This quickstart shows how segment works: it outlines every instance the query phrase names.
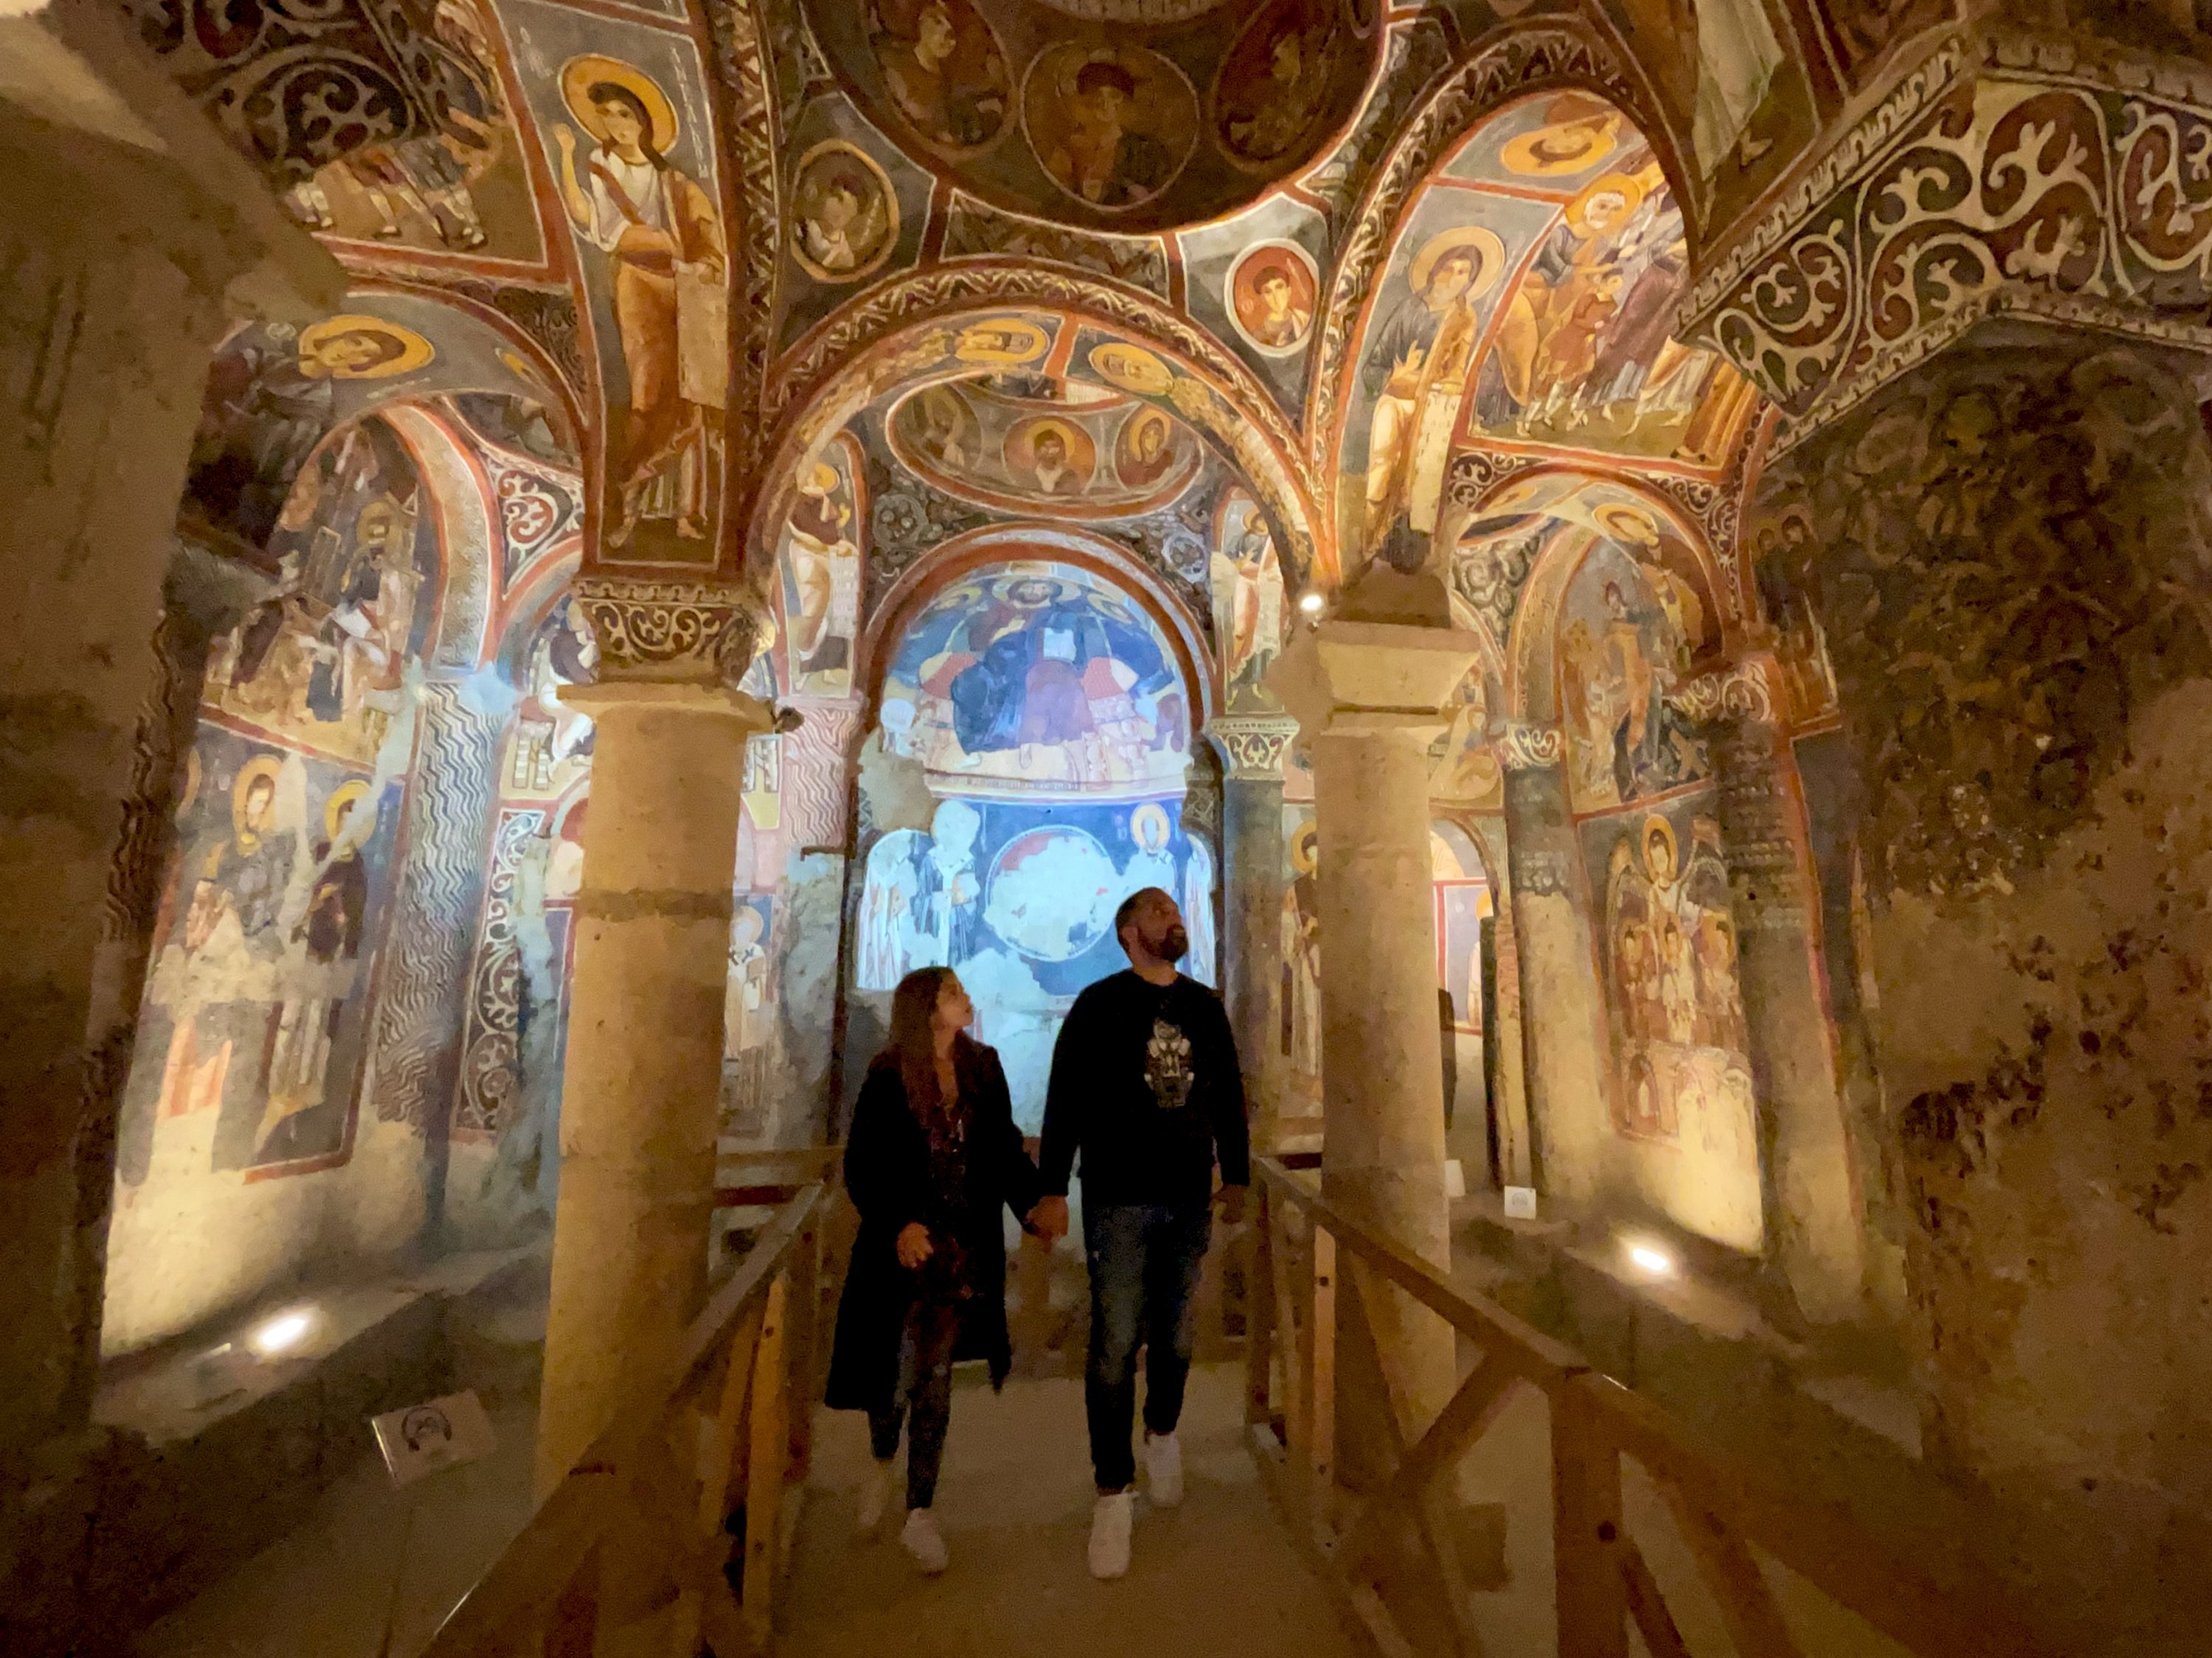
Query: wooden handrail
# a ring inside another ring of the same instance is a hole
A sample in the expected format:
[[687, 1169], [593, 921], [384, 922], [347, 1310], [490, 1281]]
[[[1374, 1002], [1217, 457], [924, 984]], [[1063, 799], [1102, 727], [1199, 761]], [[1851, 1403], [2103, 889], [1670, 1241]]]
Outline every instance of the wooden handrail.
[[[1778, 1488], [1763, 1473], [1699, 1441], [1658, 1406], [1597, 1372], [1582, 1356], [1489, 1300], [1457, 1286], [1437, 1267], [1327, 1199], [1277, 1159], [1255, 1158], [1258, 1218], [1247, 1392], [1253, 1442], [1296, 1527], [1313, 1540], [1355, 1623], [1378, 1653], [1480, 1658], [1481, 1649], [1432, 1485], [1495, 1424], [1513, 1393], [1525, 1384], [1543, 1392], [1550, 1409], [1556, 1606], [1560, 1658], [1627, 1658], [1632, 1621], [1655, 1658], [1687, 1653], [1660, 1587], [1624, 1515], [1620, 1462], [1632, 1457], [1659, 1489], [1737, 1649], [1747, 1658], [1797, 1658], [1799, 1649], [1749, 1548], [1754, 1546], [1918, 1658], [2031, 1658], [2049, 1649], [2008, 1612], [1972, 1590], [1939, 1589], [1915, 1564], [1870, 1537], [1841, 1507]], [[1364, 1503], [1334, 1486], [1334, 1358], [1322, 1349], [1353, 1336], [1335, 1280], [1346, 1266], [1419, 1301], [1480, 1351], [1480, 1362], [1418, 1439], [1394, 1422], [1378, 1429], [1396, 1461]], [[1313, 1227], [1310, 1311], [1302, 1303], [1288, 1260], [1297, 1246], [1284, 1222], [1300, 1212]], [[1425, 1567], [1448, 1615], [1425, 1618], [1390, 1604]], [[1393, 1543], [1411, 1534], [1415, 1553], [1388, 1570]]]
[[[770, 1650], [774, 1582], [780, 1570], [782, 1494], [795, 1475], [803, 1477], [825, 1290], [832, 1275], [823, 1257], [831, 1189], [817, 1180], [785, 1201], [664, 1360], [535, 1511], [514, 1540], [445, 1619], [422, 1658], [492, 1658], [523, 1650], [583, 1654], [592, 1649], [605, 1558], [626, 1546], [632, 1558], [645, 1552], [679, 1591], [679, 1618], [718, 1658], [754, 1658]], [[738, 1491], [747, 1516], [741, 1600], [732, 1594], [725, 1566], [729, 1541], [725, 1523]], [[673, 1443], [696, 1443], [697, 1435], [670, 1434], [678, 1412], [695, 1406], [712, 1418], [714, 1430], [696, 1467], [683, 1466]]]

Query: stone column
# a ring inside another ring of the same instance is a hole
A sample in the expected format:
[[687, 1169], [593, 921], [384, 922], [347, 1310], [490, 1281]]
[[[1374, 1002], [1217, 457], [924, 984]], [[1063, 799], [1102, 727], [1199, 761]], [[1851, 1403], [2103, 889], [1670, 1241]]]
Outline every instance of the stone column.
[[1817, 977], [1809, 867], [1801, 804], [1789, 780], [1769, 662], [1756, 658], [1723, 677], [1692, 683], [1719, 717], [1710, 728], [1722, 831], [1737, 936], [1738, 969], [1759, 1110], [1759, 1142], [1768, 1269], [1790, 1313], [1814, 1326], [1856, 1321], [1864, 1313], [1865, 1261], [1856, 1164], [1838, 1088], [1830, 1022]]
[[[1448, 1267], [1449, 1243], [1428, 801], [1428, 749], [1449, 723], [1443, 711], [1476, 656], [1474, 637], [1444, 628], [1335, 621], [1299, 632], [1267, 682], [1307, 734], [1314, 762], [1321, 932], [1327, 942], [1323, 983], [1324, 1193], [1415, 1254]], [[1401, 1425], [1418, 1425], [1442, 1406], [1457, 1380], [1454, 1339], [1443, 1322], [1395, 1291], [1376, 1295], [1368, 1308]]]
[[2212, 457], [2191, 380], [2148, 349], [2045, 331], [1995, 349], [1953, 348], [1769, 469], [1756, 510], [1760, 542], [1811, 598], [1825, 624], [1863, 802], [1856, 829], [1864, 894], [1853, 915], [1881, 988], [1873, 1025], [1907, 1194], [1909, 1281], [1929, 1400], [1930, 1455], [1994, 1488], [2019, 1521], [2050, 1524], [2035, 1546], [2048, 1599], [2116, 1589], [2104, 1637], [2131, 1651], [2169, 1649], [2126, 1633], [2129, 1619], [2160, 1612], [2159, 1564], [2201, 1547], [2212, 1498], [2212, 1394], [2205, 1262], [2212, 1236]]
[[765, 705], [732, 689], [750, 654], [755, 613], [733, 593], [579, 580], [577, 592], [602, 645], [600, 682], [563, 693], [596, 720], [592, 800], [576, 922], [561, 1127], [562, 1166], [537, 1446], [537, 1482], [541, 1493], [554, 1486], [629, 1398], [672, 1360], [679, 1336], [704, 1299], [716, 1149], [727, 955], [745, 742], [771, 722]]
[[1224, 902], [1221, 942], [1223, 997], [1237, 1040], [1250, 1108], [1255, 1150], [1274, 1148], [1282, 1066], [1279, 1038], [1285, 852], [1282, 824], [1283, 762], [1298, 724], [1286, 714], [1249, 714], [1218, 716], [1205, 729], [1223, 760], [1222, 873]]
[[1498, 745], [1504, 766], [1510, 888], [1518, 966], [1518, 994], [1534, 1179], [1545, 1197], [1571, 1211], [1589, 1212], [1597, 1206], [1605, 1186], [1609, 1115], [1589, 906], [1583, 895], [1564, 768], [1566, 750], [1564, 732], [1556, 726], [1507, 726]]

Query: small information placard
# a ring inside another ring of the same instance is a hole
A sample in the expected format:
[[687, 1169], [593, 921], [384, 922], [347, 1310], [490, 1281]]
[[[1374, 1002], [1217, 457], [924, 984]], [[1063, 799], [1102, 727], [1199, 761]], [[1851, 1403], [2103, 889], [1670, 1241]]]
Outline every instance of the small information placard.
[[402, 1487], [432, 1473], [477, 1460], [494, 1449], [496, 1439], [486, 1412], [473, 1391], [465, 1391], [374, 1417], [371, 1424], [393, 1484]]
[[1507, 1218], [1525, 1220], [1537, 1219], [1537, 1193], [1533, 1187], [1508, 1185], [1504, 1189], [1504, 1210]]

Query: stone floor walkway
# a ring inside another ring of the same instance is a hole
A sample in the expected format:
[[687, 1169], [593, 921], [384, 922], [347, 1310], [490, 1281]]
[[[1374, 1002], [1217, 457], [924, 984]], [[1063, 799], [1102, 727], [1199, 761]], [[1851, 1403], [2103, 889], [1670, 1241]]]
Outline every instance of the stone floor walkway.
[[780, 1658], [857, 1658], [891, 1653], [919, 1658], [1127, 1658], [1128, 1655], [1332, 1658], [1354, 1651], [1322, 1582], [1305, 1566], [1243, 1445], [1242, 1370], [1202, 1365], [1193, 1375], [1183, 1425], [1188, 1492], [1175, 1511], [1152, 1511], [1140, 1497], [1132, 1571], [1122, 1581], [1100, 1584], [1086, 1574], [1085, 1547], [1092, 1497], [1079, 1380], [1016, 1381], [994, 1397], [979, 1377], [958, 1386], [936, 1510], [953, 1557], [950, 1571], [935, 1581], [921, 1578], [896, 1541], [896, 1515], [879, 1541], [854, 1536], [854, 1490], [869, 1466], [864, 1422], [853, 1413], [823, 1413], [812, 1478], [799, 1527]]

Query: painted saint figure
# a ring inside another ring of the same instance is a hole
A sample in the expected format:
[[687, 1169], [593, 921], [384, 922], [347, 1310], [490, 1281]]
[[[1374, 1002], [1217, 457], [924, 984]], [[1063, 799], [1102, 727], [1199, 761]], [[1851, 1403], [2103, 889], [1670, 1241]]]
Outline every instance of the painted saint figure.
[[1136, 205], [1158, 191], [1168, 181], [1171, 166], [1169, 154], [1158, 140], [1133, 124], [1139, 82], [1130, 70], [1111, 55], [1102, 55], [1085, 63], [1073, 77], [1073, 103], [1062, 138], [1043, 159], [1048, 173], [1069, 192], [1097, 207], [1115, 208]]
[[1439, 234], [1417, 254], [1409, 270], [1409, 287], [1368, 345], [1362, 380], [1375, 400], [1369, 424], [1364, 535], [1368, 552], [1401, 570], [1417, 570], [1425, 560], [1440, 497], [1444, 453], [1479, 331], [1474, 301], [1498, 275], [1502, 253], [1494, 234], [1478, 228]]
[[617, 454], [611, 456], [611, 478], [620, 515], [605, 537], [610, 546], [625, 546], [643, 520], [672, 520], [680, 540], [703, 541], [709, 534], [714, 458], [720, 444], [708, 391], [727, 378], [718, 303], [726, 270], [721, 227], [709, 193], [670, 162], [665, 153], [678, 131], [674, 108], [663, 90], [643, 71], [611, 58], [578, 58], [563, 70], [562, 90], [571, 112], [597, 142], [597, 150], [580, 175], [574, 131], [565, 124], [555, 126], [562, 198], [577, 233], [611, 258], [614, 310], [628, 378], [628, 407]]
[[916, 12], [894, 0], [879, 0], [872, 9], [871, 32], [890, 100], [898, 111], [933, 145], [951, 150], [969, 150], [989, 144], [1003, 127], [1010, 100], [1005, 63], [981, 17], [952, 0], [927, 0]]

